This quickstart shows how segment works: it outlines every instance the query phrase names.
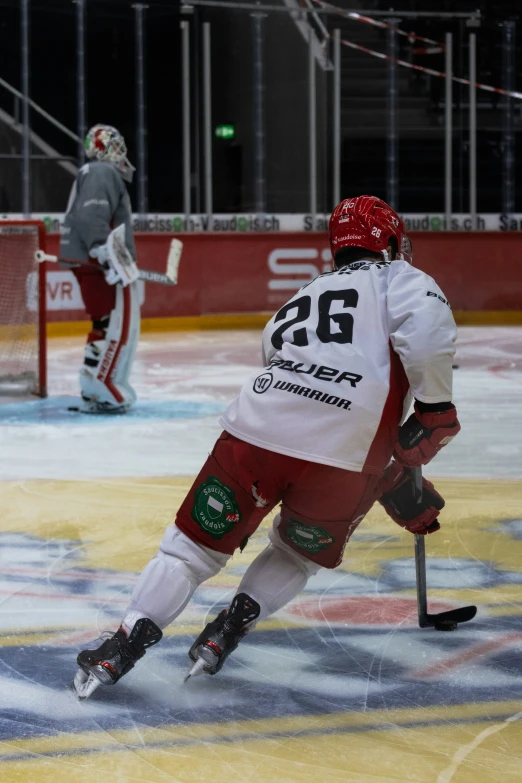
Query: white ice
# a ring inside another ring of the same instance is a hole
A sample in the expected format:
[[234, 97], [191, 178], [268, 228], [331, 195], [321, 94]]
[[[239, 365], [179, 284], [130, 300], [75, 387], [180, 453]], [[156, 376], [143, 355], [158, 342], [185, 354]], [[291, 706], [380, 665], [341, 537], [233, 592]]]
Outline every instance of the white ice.
[[[253, 331], [222, 331], [214, 332], [146, 335], [140, 343], [132, 380], [140, 398], [132, 415], [112, 419], [91, 417], [67, 412], [78, 392], [77, 372], [82, 360], [82, 345], [79, 339], [51, 340], [49, 362], [50, 400], [0, 405], [0, 479], [65, 478], [189, 475], [197, 473], [219, 432], [218, 415], [234, 397], [243, 381], [260, 367], [260, 333]], [[454, 380], [454, 395], [462, 425], [462, 432], [425, 472], [429, 475], [484, 478], [522, 478], [522, 439], [514, 435], [522, 432], [522, 329], [515, 327], [460, 328]], [[100, 446], [110, 440], [111, 449]]]
[[[197, 629], [229, 602], [249, 558], [233, 559], [222, 576], [201, 586], [177, 626], [116, 688], [102, 688], [88, 704], [73, 703], [64, 689], [74, 674], [76, 650], [89, 646], [99, 629], [116, 628], [137, 573], [88, 566], [73, 526], [63, 525], [64, 538], [24, 529], [23, 515], [13, 533], [0, 531], [0, 744], [46, 736], [79, 739], [81, 760], [87, 766], [100, 750], [95, 744], [115, 730], [129, 731], [125, 746], [117, 742], [120, 782], [146, 780], [155, 783], [167, 779], [150, 764], [145, 774], [139, 765], [142, 751], [150, 752], [140, 727], [167, 729], [203, 724], [206, 732], [197, 753], [216, 752], [211, 776], [217, 783], [245, 781], [244, 770], [254, 756], [231, 734], [235, 754], [224, 763], [220, 732], [212, 737], [212, 726], [242, 724], [246, 738], [265, 739], [282, 759], [282, 776], [264, 772], [261, 754], [247, 775], [270, 783], [357, 779], [335, 775], [321, 748], [330, 730], [321, 728], [323, 719], [362, 714], [372, 743], [371, 761], [380, 769], [379, 783], [410, 779], [412, 761], [424, 768], [425, 743], [440, 774], [428, 770], [421, 782], [458, 783], [461, 768], [489, 735], [505, 729], [521, 716], [508, 706], [520, 694], [522, 634], [518, 610], [522, 576], [515, 559], [503, 564], [501, 553], [516, 549], [522, 536], [522, 519], [505, 518], [494, 519], [495, 550], [486, 556], [442, 548], [426, 562], [428, 587], [439, 595], [429, 604], [434, 612], [488, 592], [493, 601], [480, 606], [476, 620], [461, 627], [456, 635], [417, 628], [413, 547], [407, 533], [390, 524], [389, 531], [360, 529], [341, 569], [319, 571], [299, 597], [243, 642], [218, 677], [201, 677], [182, 684], [187, 671], [187, 651]], [[133, 378], [140, 400], [130, 415], [112, 418], [84, 416], [67, 410], [78, 398], [78, 371], [83, 357], [80, 338], [52, 340], [49, 347], [49, 400], [0, 403], [0, 480], [20, 482], [22, 492], [32, 479], [101, 480], [105, 478], [192, 476], [197, 473], [220, 431], [217, 418], [247, 378], [261, 367], [260, 334], [257, 330], [145, 335], [140, 343]], [[463, 430], [425, 471], [429, 476], [514, 479], [522, 478], [522, 328], [460, 328], [453, 393]], [[345, 728], [339, 735], [335, 756], [342, 776], [357, 749]], [[302, 746], [297, 745], [297, 762], [284, 754], [302, 734], [312, 751], [306, 764], [317, 773], [315, 778], [302, 777]], [[403, 709], [423, 728], [422, 746], [408, 743], [409, 726], [400, 722]], [[174, 730], [164, 749], [172, 755], [173, 770], [188, 752]], [[16, 779], [30, 779], [16, 743], [8, 752], [19, 766]], [[188, 759], [183, 783], [206, 779], [198, 767]], [[58, 754], [39, 749], [33, 770], [44, 769]], [[303, 718], [299, 729], [276, 727], [286, 718]], [[473, 720], [497, 722], [485, 732]], [[81, 739], [89, 731], [96, 732], [92, 747]], [[454, 730], [457, 745], [451, 745], [443, 729]], [[505, 781], [500, 767], [490, 783]], [[462, 725], [466, 730], [464, 746], [457, 743]], [[509, 747], [501, 763], [517, 753]], [[450, 525], [444, 536], [457, 538]], [[386, 606], [398, 613], [388, 620]], [[483, 783], [480, 771], [470, 779]], [[110, 529], [103, 546], [111, 547]]]

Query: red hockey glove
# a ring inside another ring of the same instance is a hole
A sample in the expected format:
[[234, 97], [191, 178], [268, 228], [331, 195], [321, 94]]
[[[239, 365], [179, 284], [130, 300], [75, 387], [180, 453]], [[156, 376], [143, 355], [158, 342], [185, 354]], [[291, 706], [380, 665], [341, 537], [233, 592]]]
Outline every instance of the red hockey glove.
[[425, 535], [440, 530], [440, 525], [436, 520], [440, 510], [445, 506], [445, 501], [435, 489], [432, 483], [423, 478], [422, 485], [422, 499], [419, 501], [415, 484], [411, 470], [400, 465], [393, 461], [386, 469], [377, 488], [382, 492], [379, 501], [387, 513], [397, 524], [415, 534]]
[[407, 467], [419, 467], [430, 462], [436, 454], [456, 436], [460, 430], [460, 425], [455, 407], [439, 412], [420, 412], [416, 403], [415, 411], [400, 428], [398, 441], [394, 449], [394, 457], [398, 462]]

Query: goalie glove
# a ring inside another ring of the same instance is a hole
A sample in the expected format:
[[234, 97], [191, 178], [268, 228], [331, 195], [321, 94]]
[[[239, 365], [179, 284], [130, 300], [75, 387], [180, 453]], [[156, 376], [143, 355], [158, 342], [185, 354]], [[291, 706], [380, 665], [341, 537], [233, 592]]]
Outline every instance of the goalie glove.
[[425, 535], [438, 531], [441, 527], [436, 520], [440, 511], [445, 506], [445, 501], [435, 489], [432, 483], [423, 478], [422, 483], [422, 498], [419, 498], [411, 470], [402, 466], [396, 462], [392, 462], [385, 470], [378, 487], [380, 494], [379, 501], [389, 516], [400, 526], [415, 534]]
[[116, 269], [111, 265], [109, 253], [107, 244], [92, 247], [89, 254], [91, 257], [96, 258], [101, 267], [102, 267], [106, 282], [110, 285], [114, 285], [122, 282], [121, 278]]
[[125, 226], [121, 224], [109, 234], [106, 244], [92, 247], [90, 251], [90, 255], [98, 260], [103, 269], [106, 281], [110, 286], [119, 283], [124, 287], [138, 280], [139, 272], [134, 259], [128, 249], [125, 242]]
[[409, 467], [419, 467], [428, 463], [435, 457], [437, 453], [455, 437], [461, 429], [455, 406], [451, 405], [450, 409], [439, 411], [421, 411], [416, 401], [414, 412], [400, 428], [398, 441], [395, 446], [393, 455], [400, 464]]

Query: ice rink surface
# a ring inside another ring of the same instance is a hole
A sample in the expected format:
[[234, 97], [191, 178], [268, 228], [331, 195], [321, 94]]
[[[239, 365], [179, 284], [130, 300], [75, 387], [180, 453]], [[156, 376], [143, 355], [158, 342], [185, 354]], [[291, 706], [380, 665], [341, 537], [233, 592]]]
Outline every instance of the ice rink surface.
[[247, 637], [219, 675], [182, 682], [187, 670], [187, 650], [204, 623], [228, 603], [248, 563], [265, 545], [270, 519], [224, 572], [198, 590], [192, 603], [157, 646], [116, 687], [99, 689], [90, 702], [76, 703], [67, 687], [75, 671], [75, 655], [103, 630], [116, 628], [137, 574], [152, 555], [219, 432], [217, 417], [249, 375], [255, 376], [260, 364], [259, 332], [206, 332], [143, 336], [133, 378], [140, 399], [136, 409], [126, 417], [98, 418], [71, 413], [83, 349], [80, 339], [50, 341], [50, 399], [0, 404], [0, 487], [2, 492], [0, 538], [0, 783], [100, 783], [201, 783], [324, 783], [502, 783], [522, 780], [522, 328], [460, 328], [454, 394], [463, 432], [426, 470], [446, 499], [441, 531], [427, 540], [430, 611], [473, 603], [479, 606], [477, 618], [451, 634], [417, 628], [412, 536], [393, 524], [379, 508], [372, 511], [350, 541], [342, 567], [316, 575], [299, 598]]

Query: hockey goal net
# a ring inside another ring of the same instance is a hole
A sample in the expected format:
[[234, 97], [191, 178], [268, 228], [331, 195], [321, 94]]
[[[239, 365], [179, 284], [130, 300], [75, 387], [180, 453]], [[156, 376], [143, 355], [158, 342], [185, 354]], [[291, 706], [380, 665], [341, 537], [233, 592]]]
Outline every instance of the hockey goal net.
[[29, 394], [46, 396], [46, 358], [45, 265], [36, 263], [35, 252], [39, 248], [45, 250], [45, 224], [40, 221], [2, 221], [0, 223], [0, 395], [15, 396]]

